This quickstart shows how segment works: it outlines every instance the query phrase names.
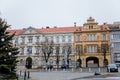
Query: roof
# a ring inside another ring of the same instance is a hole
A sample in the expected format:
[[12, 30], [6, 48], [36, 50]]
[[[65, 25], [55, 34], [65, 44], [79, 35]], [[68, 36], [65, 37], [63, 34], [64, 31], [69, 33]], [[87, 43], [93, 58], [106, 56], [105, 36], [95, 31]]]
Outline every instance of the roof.
[[[72, 26], [70, 27], [61, 27], [47, 28], [43, 28], [39, 29], [35, 28], [42, 33], [56, 33], [69, 32], [73, 32], [80, 28], [80, 26], [75, 26], [77, 27]], [[17, 34], [16, 35], [20, 33], [25, 29], [20, 29], [16, 30], [7, 30], [7, 32], [13, 33]]]
[[77, 27], [78, 26], [74, 27], [61, 27], [49, 28], [44, 28], [40, 29], [40, 32], [45, 33], [55, 33], [68, 32], [73, 32], [77, 30], [75, 29], [77, 29], [81, 26]]
[[17, 35], [18, 34], [23, 30], [19, 29], [17, 30], [7, 30], [7, 32], [9, 32], [13, 34], [14, 33]]
[[[41, 33], [58, 33], [71, 32], [75, 32], [75, 31], [80, 29], [84, 26], [71, 26], [67, 27], [60, 27], [48, 28], [50, 27], [42, 28], [34, 28], [37, 30]], [[15, 33], [17, 35], [23, 32], [25, 29], [20, 29], [16, 30], [6, 30], [11, 33]], [[97, 25], [102, 29], [107, 28], [107, 25]], [[27, 27], [26, 30], [28, 29]]]

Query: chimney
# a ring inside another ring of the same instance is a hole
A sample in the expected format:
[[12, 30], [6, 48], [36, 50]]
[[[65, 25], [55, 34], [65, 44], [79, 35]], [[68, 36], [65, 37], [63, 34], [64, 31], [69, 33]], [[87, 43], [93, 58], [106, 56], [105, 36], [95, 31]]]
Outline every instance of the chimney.
[[105, 22], [102, 24], [106, 25], [108, 23]]
[[49, 26], [46, 26], [46, 28], [49, 28]]
[[76, 27], [76, 22], [74, 22], [74, 27]]

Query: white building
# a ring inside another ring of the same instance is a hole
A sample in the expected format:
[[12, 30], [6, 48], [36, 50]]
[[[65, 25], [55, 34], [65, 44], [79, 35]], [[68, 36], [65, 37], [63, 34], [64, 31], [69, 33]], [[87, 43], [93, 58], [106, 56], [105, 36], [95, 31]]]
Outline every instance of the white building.
[[33, 67], [38, 67], [43, 66], [45, 65], [45, 61], [42, 49], [42, 44], [41, 46], [42, 42], [44, 42], [47, 38], [49, 41], [53, 41], [54, 46], [53, 48], [53, 52], [50, 56], [49, 61], [52, 65], [56, 66], [56, 45], [59, 45], [60, 48], [59, 53], [59, 66], [61, 66], [63, 58], [64, 59], [66, 59], [66, 55], [68, 54], [66, 49], [65, 47], [69, 46], [67, 45], [71, 46], [71, 51], [69, 59], [72, 60], [74, 60], [74, 49], [73, 45], [74, 41], [74, 31], [78, 28], [80, 27], [73, 26], [71, 27], [59, 27], [49, 28], [49, 27], [38, 29], [32, 27], [26, 28], [19, 30], [7, 30], [11, 33], [17, 32], [15, 34], [15, 36], [13, 40], [13, 45], [16, 47], [18, 47], [20, 52], [18, 56], [19, 62], [18, 66], [25, 66], [26, 62], [26, 60], [29, 56], [32, 60], [32, 63]]
[[119, 23], [114, 23], [110, 28], [110, 36], [111, 50], [111, 55], [112, 63], [116, 63], [120, 64], [120, 23], [118, 24]]

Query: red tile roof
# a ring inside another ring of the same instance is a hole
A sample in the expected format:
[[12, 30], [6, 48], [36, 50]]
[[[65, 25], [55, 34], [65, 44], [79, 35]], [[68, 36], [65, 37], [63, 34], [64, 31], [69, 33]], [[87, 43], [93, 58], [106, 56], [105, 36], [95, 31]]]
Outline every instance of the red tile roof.
[[78, 28], [78, 26], [76, 27], [61, 27], [49, 28], [44, 28], [40, 29], [40, 32], [45, 33], [54, 33], [67, 32], [73, 32], [77, 30], [75, 29], [79, 29], [80, 25]]
[[[47, 28], [40, 28], [42, 29], [35, 28], [42, 33], [56, 33], [69, 32], [73, 32], [77, 30], [82, 29], [83, 26], [75, 26], [77, 27], [72, 26], [70, 27], [61, 27]], [[15, 33], [16, 35], [22, 32], [24, 29], [20, 29], [16, 30], [6, 30], [11, 33]], [[108, 27], [104, 25], [99, 25], [100, 28], [102, 29]]]
[[13, 34], [14, 33], [17, 35], [18, 34], [23, 30], [20, 29], [18, 30], [7, 30], [7, 32], [9, 32]]
[[[38, 30], [42, 33], [54, 33], [67, 32], [73, 32], [80, 28], [80, 26], [75, 26], [77, 27], [72, 26], [70, 27], [60, 27], [50, 28], [46, 28], [36, 29]], [[19, 29], [17, 30], [7, 30], [7, 32], [14, 33], [17, 35], [18, 34], [22, 32], [23, 30], [24, 29]]]

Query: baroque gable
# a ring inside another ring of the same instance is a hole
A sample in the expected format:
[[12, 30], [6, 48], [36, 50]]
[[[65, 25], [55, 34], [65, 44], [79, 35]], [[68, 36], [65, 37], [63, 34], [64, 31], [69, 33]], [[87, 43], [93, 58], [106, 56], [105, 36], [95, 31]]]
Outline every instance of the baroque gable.
[[94, 21], [96, 20], [91, 17], [90, 16], [88, 20], [87, 18], [87, 22], [83, 24], [83, 26], [82, 31], [95, 30], [100, 30], [100, 27], [99, 27], [97, 22]]

